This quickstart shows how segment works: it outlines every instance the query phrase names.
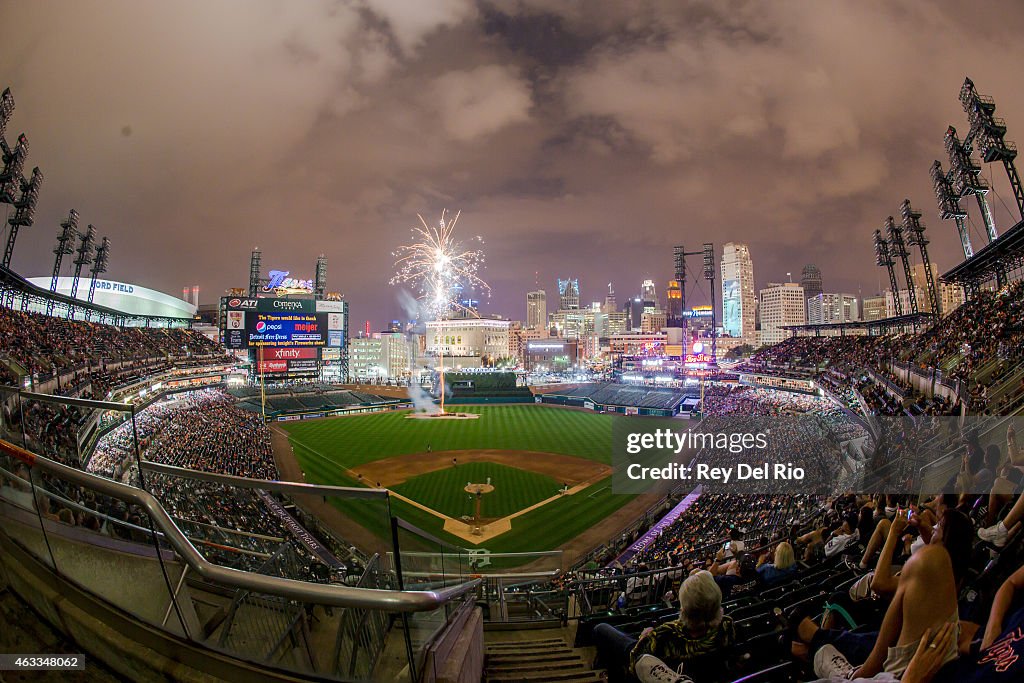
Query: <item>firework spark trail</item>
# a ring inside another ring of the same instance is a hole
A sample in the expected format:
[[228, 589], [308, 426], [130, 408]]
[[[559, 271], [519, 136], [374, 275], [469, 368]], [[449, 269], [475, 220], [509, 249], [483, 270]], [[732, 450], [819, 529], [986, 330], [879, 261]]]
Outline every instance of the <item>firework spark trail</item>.
[[[484, 253], [478, 249], [468, 249], [454, 238], [454, 229], [461, 212], [457, 212], [450, 220], [445, 209], [437, 226], [430, 226], [421, 215], [417, 214], [422, 226], [412, 228], [414, 243], [399, 247], [393, 254], [397, 273], [391, 280], [391, 284], [408, 284], [415, 288], [429, 318], [441, 319], [453, 312], [471, 312], [459, 299], [459, 292], [470, 289], [489, 295], [491, 287], [477, 275], [484, 265]], [[482, 244], [482, 237], [476, 236], [474, 240]]]

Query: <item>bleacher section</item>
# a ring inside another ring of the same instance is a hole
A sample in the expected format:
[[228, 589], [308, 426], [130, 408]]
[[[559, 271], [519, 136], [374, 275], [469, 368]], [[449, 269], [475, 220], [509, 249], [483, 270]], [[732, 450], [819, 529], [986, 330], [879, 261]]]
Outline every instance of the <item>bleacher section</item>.
[[[532, 394], [528, 387], [518, 384], [516, 373], [510, 372], [489, 372], [449, 372], [445, 373], [446, 398], [451, 401], [475, 402], [488, 399], [523, 400], [532, 400]], [[436, 384], [439, 380], [439, 374], [435, 379], [434, 395], [439, 397], [439, 391]]]
[[596, 383], [594, 384], [569, 385], [564, 389], [556, 390], [540, 395], [541, 402], [567, 406], [586, 407], [601, 412], [630, 413], [635, 409], [635, 414], [670, 417], [678, 414], [689, 394], [685, 391], [669, 388], [637, 386], [609, 383]]
[[[269, 417], [281, 418], [291, 416], [318, 416], [367, 408], [377, 409], [387, 406], [398, 406], [406, 403], [403, 399], [382, 396], [354, 390], [330, 388], [326, 385], [317, 385], [310, 387], [275, 388], [266, 390], [266, 412]], [[237, 407], [254, 412], [263, 412], [259, 387], [235, 387], [228, 392], [240, 399]]]

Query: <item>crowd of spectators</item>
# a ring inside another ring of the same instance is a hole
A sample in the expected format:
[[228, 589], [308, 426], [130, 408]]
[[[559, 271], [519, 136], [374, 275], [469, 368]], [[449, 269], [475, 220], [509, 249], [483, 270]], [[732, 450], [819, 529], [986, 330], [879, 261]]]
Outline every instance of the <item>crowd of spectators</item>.
[[942, 324], [934, 326], [922, 334], [908, 340], [901, 356], [923, 369], [939, 366], [955, 361], [949, 369], [949, 375], [957, 379], [970, 380], [975, 372], [985, 365], [998, 360], [1008, 360], [1018, 364], [1024, 357], [1024, 281], [1016, 281], [995, 292], [982, 291], [969, 303], [962, 306], [943, 319]]
[[[1024, 378], [1021, 373], [1024, 352], [1024, 281], [1016, 281], [997, 291], [983, 291], [975, 298], [918, 335], [908, 333], [882, 336], [796, 337], [758, 351], [742, 366], [745, 371], [819, 378], [832, 390], [841, 393], [854, 389], [861, 395], [869, 412], [883, 415], [916, 414], [944, 415], [959, 414], [962, 403], [971, 414], [1001, 414], [1019, 409], [1024, 401]], [[956, 388], [959, 402], [938, 395], [923, 396], [895, 371], [897, 367], [911, 367], [926, 377], [940, 375], [946, 383]], [[1008, 382], [1012, 385], [1002, 390], [1001, 385]]]
[[215, 354], [221, 351], [214, 341], [192, 330], [175, 328], [118, 327], [105, 324], [67, 319], [0, 307], [0, 335], [2, 351], [30, 373], [44, 373], [63, 368], [73, 368], [89, 361], [110, 360], [126, 360], [164, 356], [178, 356]]
[[187, 468], [261, 479], [273, 479], [277, 477], [271, 453], [269, 432], [259, 415], [235, 408], [235, 399], [219, 389], [208, 388], [176, 394], [149, 407], [137, 414], [134, 423], [128, 421], [107, 432], [98, 442], [88, 465], [89, 470], [107, 477], [132, 480], [137, 473], [133, 469], [136, 438], [144, 459]]
[[[694, 532], [695, 550], [685, 544], [670, 568], [636, 575], [630, 572], [650, 568], [643, 562], [614, 575], [611, 608], [581, 620], [576, 645], [596, 644], [598, 655], [595, 665], [608, 670], [608, 680], [677, 683], [724, 681], [763, 670], [758, 680], [856, 680], [953, 683], [960, 681], [1015, 681], [1024, 676], [1024, 542], [1024, 496], [937, 495], [933, 497], [846, 494], [827, 500], [804, 499], [804, 505], [772, 516], [771, 509], [792, 499], [724, 497], [720, 500], [702, 496], [672, 528], [673, 537], [686, 527]], [[998, 451], [993, 467], [1011, 465], [1022, 456], [1011, 448]], [[592, 578], [586, 588], [596, 595], [597, 582]], [[656, 592], [635, 589], [654, 585]]]

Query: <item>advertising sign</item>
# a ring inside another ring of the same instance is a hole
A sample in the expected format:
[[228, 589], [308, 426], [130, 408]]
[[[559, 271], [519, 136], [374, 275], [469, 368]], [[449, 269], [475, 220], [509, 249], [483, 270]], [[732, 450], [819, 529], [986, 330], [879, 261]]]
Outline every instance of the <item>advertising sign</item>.
[[321, 350], [321, 359], [325, 361], [336, 361], [341, 359], [341, 352], [339, 348], [334, 348], [326, 347]]
[[737, 337], [742, 336], [742, 305], [741, 300], [740, 281], [733, 279], [723, 281], [723, 328], [725, 332], [731, 336]]
[[324, 315], [296, 314], [266, 314], [258, 313], [246, 317], [246, 329], [249, 347], [308, 347], [323, 346], [326, 341], [326, 320]]
[[338, 348], [344, 346], [344, 333], [340, 330], [328, 330], [328, 346]]
[[315, 301], [308, 299], [285, 299], [263, 298], [258, 300], [257, 309], [260, 312], [303, 313], [315, 313]]
[[317, 357], [317, 349], [313, 347], [286, 348], [267, 348], [261, 351], [258, 355], [265, 360], [288, 360], [311, 359], [315, 360]]
[[239, 330], [244, 329], [244, 321], [245, 313], [242, 311], [238, 311], [228, 310], [226, 316], [226, 328], [229, 330]]
[[231, 297], [229, 298], [222, 299], [226, 308], [230, 310], [256, 310], [258, 306], [258, 299], [252, 298]]
[[344, 330], [344, 315], [340, 313], [327, 313], [328, 325], [328, 330]]
[[247, 339], [244, 329], [228, 329], [225, 333], [225, 337], [224, 342], [226, 347], [230, 349], [243, 349], [247, 347]]
[[319, 313], [323, 312], [326, 313], [344, 313], [346, 308], [346, 302], [340, 301], [333, 301], [317, 300], [315, 307], [315, 311]]
[[257, 362], [257, 372], [262, 374], [267, 373], [286, 373], [288, 370], [288, 361], [284, 360], [269, 360], [265, 361]]
[[317, 370], [317, 360], [267, 360], [258, 362], [256, 372], [263, 374], [278, 374], [294, 372], [307, 372]]

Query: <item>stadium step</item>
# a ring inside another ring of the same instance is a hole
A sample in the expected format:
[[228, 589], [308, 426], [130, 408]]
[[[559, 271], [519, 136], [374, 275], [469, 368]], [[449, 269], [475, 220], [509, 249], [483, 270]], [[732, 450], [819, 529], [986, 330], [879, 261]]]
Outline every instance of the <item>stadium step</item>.
[[486, 643], [485, 673], [484, 680], [488, 683], [535, 683], [543, 681], [562, 683], [589, 683], [603, 680], [600, 674], [592, 670], [584, 658], [561, 638], [547, 638], [530, 640]]
[[559, 672], [577, 672], [582, 670], [589, 671], [583, 661], [578, 658], [564, 661], [541, 663], [522, 663], [514, 665], [508, 664], [493, 664], [488, 667], [488, 671], [493, 675], [502, 674], [525, 673], [538, 671]]
[[499, 654], [487, 653], [487, 661], [496, 664], [509, 664], [523, 662], [547, 662], [572, 661], [578, 658], [577, 654], [570, 650], [553, 652], [535, 651], [527, 651], [512, 653], [505, 653]]
[[558, 673], [547, 671], [537, 671], [528, 673], [492, 674], [489, 670], [485, 670], [484, 683], [534, 683], [538, 682], [583, 683], [603, 680], [598, 672], [588, 671]]
[[518, 641], [495, 642], [486, 644], [486, 649], [489, 651], [496, 649], [506, 648], [515, 649], [527, 646], [547, 647], [550, 646], [565, 646], [566, 644], [564, 640], [560, 638], [547, 638], [545, 639], [538, 639]]

